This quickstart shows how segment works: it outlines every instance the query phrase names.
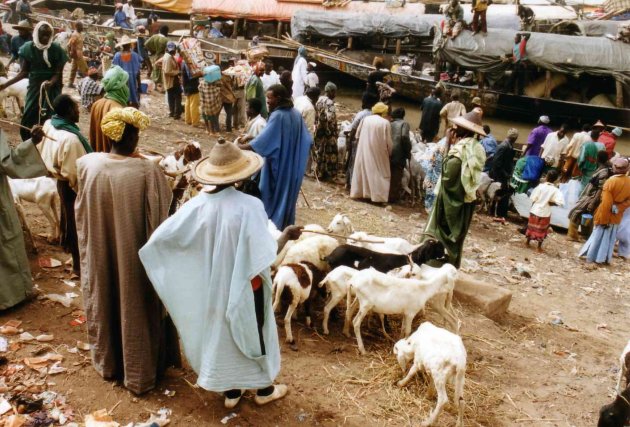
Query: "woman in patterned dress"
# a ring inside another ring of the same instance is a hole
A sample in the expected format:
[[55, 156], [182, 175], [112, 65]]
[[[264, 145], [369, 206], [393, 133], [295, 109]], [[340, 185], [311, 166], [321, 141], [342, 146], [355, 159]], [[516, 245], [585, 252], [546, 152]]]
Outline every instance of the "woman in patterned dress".
[[315, 107], [316, 113], [314, 143], [312, 147], [312, 157], [316, 166], [315, 172], [318, 179], [323, 181], [333, 179], [337, 176], [338, 160], [338, 152], [337, 145], [338, 129], [334, 99], [336, 95], [337, 87], [332, 82], [328, 82], [325, 87], [324, 96], [320, 97]]

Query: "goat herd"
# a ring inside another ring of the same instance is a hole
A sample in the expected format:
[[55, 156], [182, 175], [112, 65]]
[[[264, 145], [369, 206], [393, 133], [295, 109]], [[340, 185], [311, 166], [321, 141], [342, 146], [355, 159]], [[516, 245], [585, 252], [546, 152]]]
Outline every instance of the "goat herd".
[[[312, 300], [326, 291], [329, 296], [323, 310], [322, 330], [325, 335], [329, 334], [329, 320], [331, 311], [345, 298], [346, 306], [343, 334], [350, 338], [350, 322], [353, 327], [360, 353], [366, 354], [361, 334], [361, 324], [370, 311], [379, 315], [384, 335], [389, 339], [385, 326], [384, 316], [402, 315], [401, 339], [392, 348], [404, 373], [411, 362], [411, 367], [404, 378], [398, 382], [398, 386], [404, 387], [417, 372], [424, 370], [431, 377], [437, 393], [437, 404], [422, 425], [433, 425], [448, 400], [446, 389], [448, 381], [454, 384], [454, 401], [458, 411], [457, 425], [462, 426], [464, 405], [463, 393], [467, 354], [461, 339], [458, 335], [461, 323], [453, 310], [452, 301], [457, 272], [455, 267], [447, 263], [438, 268], [426, 264], [444, 257], [444, 246], [439, 242], [430, 239], [419, 245], [413, 245], [401, 238], [388, 238], [370, 235], [364, 232], [355, 232], [349, 217], [337, 213], [326, 230], [315, 224], [306, 225], [299, 240], [288, 243], [278, 255], [273, 267], [275, 274], [273, 281], [274, 301], [273, 308], [276, 312], [284, 299], [288, 304], [284, 320], [286, 342], [295, 345], [291, 327], [292, 318], [300, 305], [304, 305], [307, 327], [312, 325]], [[620, 370], [617, 385], [617, 396], [614, 402], [601, 408], [597, 427], [624, 427], [630, 418], [630, 341], [620, 356]], [[425, 309], [426, 304], [442, 317], [452, 332], [435, 326], [429, 322], [424, 322], [412, 333], [412, 323], [416, 315]], [[269, 230], [277, 239], [281, 234], [270, 221]], [[347, 243], [343, 244], [329, 235], [346, 236]], [[623, 377], [627, 388], [622, 390]]]
[[[384, 315], [402, 315], [402, 339], [396, 343], [393, 350], [403, 371], [412, 363], [410, 370], [398, 384], [404, 387], [418, 371], [424, 369], [431, 376], [438, 394], [436, 406], [423, 425], [433, 425], [447, 401], [446, 383], [453, 380], [455, 388], [454, 399], [458, 409], [458, 425], [462, 425], [464, 404], [463, 393], [466, 364], [466, 351], [460, 336], [425, 321], [412, 335], [412, 321], [427, 304], [443, 317], [453, 331], [458, 332], [460, 324], [452, 307], [452, 300], [457, 270], [450, 263], [438, 268], [430, 267], [426, 262], [444, 258], [444, 246], [432, 239], [415, 246], [400, 238], [385, 238], [354, 231], [347, 215], [337, 214], [326, 230], [315, 224], [306, 225], [299, 240], [288, 243], [279, 254], [274, 264], [275, 275], [273, 281], [274, 299], [273, 310], [278, 311], [284, 291], [289, 297], [284, 323], [287, 343], [295, 344], [290, 323], [300, 303], [304, 305], [307, 326], [311, 326], [312, 301], [320, 291], [328, 290], [330, 297], [323, 310], [323, 333], [329, 334], [328, 324], [331, 310], [346, 298], [346, 312], [343, 334], [350, 337], [350, 322], [352, 322], [359, 350], [362, 354], [366, 353], [361, 334], [361, 324], [367, 314], [373, 312], [379, 315], [384, 334], [389, 338], [385, 329]], [[347, 236], [348, 244], [341, 244], [327, 233]], [[270, 221], [269, 229], [274, 236], [279, 237], [280, 233]]]

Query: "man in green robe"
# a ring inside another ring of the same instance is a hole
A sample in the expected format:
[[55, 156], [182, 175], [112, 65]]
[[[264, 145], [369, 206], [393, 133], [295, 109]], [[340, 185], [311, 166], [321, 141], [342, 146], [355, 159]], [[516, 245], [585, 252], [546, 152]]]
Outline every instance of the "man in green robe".
[[[53, 29], [51, 25], [43, 21], [37, 24], [34, 30], [33, 40], [25, 43], [19, 50], [19, 56], [21, 60], [21, 71], [16, 76], [0, 86], [0, 91], [27, 77], [29, 81], [21, 125], [29, 129], [36, 124], [40, 124], [51, 117], [54, 113], [51, 103], [62, 92], [62, 77], [63, 69], [68, 59], [66, 51], [58, 44], [52, 41]], [[21, 129], [20, 134], [23, 141], [30, 138], [30, 131], [26, 129]]]
[[166, 51], [166, 46], [169, 41], [167, 37], [169, 32], [169, 27], [165, 25], [159, 28], [159, 33], [152, 36], [146, 41], [144, 46], [151, 56], [150, 57], [153, 66], [152, 70], [151, 79], [157, 84], [162, 84], [162, 73], [161, 68], [156, 65], [157, 62], [162, 59]]
[[475, 134], [485, 136], [481, 123], [481, 117], [478, 112], [473, 111], [463, 116], [452, 119], [451, 122], [456, 125], [455, 133], [457, 141], [450, 149], [442, 167], [442, 172], [435, 204], [431, 212], [425, 231], [426, 235], [425, 239], [435, 238], [442, 243], [446, 249], [448, 262], [459, 268], [461, 263], [463, 245], [468, 232], [474, 211], [476, 198], [476, 191], [479, 186], [482, 171], [486, 159], [485, 152]]
[[259, 62], [253, 65], [253, 73], [246, 84], [245, 89], [245, 97], [246, 101], [253, 98], [260, 99], [262, 106], [261, 113], [260, 113], [263, 118], [267, 119], [268, 113], [266, 98], [266, 93], [261, 79], [260, 78], [264, 73], [265, 65], [261, 60]]
[[43, 132], [41, 126], [36, 126], [31, 130], [32, 138], [23, 142], [15, 148], [11, 148], [6, 141], [6, 135], [0, 129], [0, 284], [0, 310], [5, 310], [21, 302], [32, 293], [32, 279], [25, 247], [22, 230], [9, 185], [7, 177], [22, 179], [47, 175], [47, 170], [35, 146], [43, 139]]

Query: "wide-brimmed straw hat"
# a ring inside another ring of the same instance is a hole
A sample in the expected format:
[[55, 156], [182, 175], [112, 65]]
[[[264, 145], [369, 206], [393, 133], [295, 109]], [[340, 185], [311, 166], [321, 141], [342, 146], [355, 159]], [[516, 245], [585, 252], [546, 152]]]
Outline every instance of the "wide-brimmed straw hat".
[[598, 120], [592, 127], [593, 128], [603, 128], [601, 129], [605, 128], [604, 122], [603, 124], [601, 121], [602, 120]]
[[117, 48], [130, 44], [138, 42], [137, 41], [137, 39], [133, 39], [126, 35], [127, 34], [123, 35], [121, 41], [118, 43], [116, 45]]
[[251, 151], [242, 150], [232, 143], [220, 138], [210, 152], [209, 156], [202, 159], [195, 164], [192, 169], [193, 176], [198, 183], [209, 185], [222, 185], [231, 184], [245, 180], [260, 170], [264, 163], [263, 157]]
[[13, 25], [13, 28], [17, 30], [22, 30], [31, 31], [35, 30], [32, 24], [29, 20], [21, 20], [17, 25]]
[[481, 116], [478, 112], [474, 110], [464, 115], [449, 120], [455, 125], [471, 131], [482, 136], [486, 136], [484, 129], [483, 131]]

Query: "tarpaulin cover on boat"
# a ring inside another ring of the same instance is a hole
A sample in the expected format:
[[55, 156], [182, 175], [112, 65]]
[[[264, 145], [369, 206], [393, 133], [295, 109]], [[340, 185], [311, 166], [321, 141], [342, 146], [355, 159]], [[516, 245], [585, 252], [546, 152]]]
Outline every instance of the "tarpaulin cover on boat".
[[[547, 70], [577, 76], [583, 73], [606, 76], [612, 76], [630, 85], [630, 45], [619, 41], [615, 41], [602, 37], [571, 36], [533, 32], [527, 44], [527, 56], [530, 62]], [[464, 31], [454, 40], [449, 38], [446, 43], [442, 43], [441, 36], [437, 31], [433, 49], [438, 51], [443, 59], [470, 69], [484, 72], [491, 82], [498, 80], [510, 65], [500, 59], [512, 53], [516, 31], [511, 30], [495, 29], [486, 35], [478, 34], [474, 36], [471, 31]]]
[[144, 2], [155, 6], [155, 7], [173, 12], [186, 14], [190, 13], [192, 5], [192, 0], [144, 0]]
[[351, 12], [409, 15], [423, 15], [425, 7], [422, 3], [407, 3], [404, 7], [388, 8], [385, 2], [352, 1], [342, 8], [325, 8], [321, 5], [284, 2], [273, 0], [192, 0], [192, 12], [231, 19], [242, 18], [257, 21], [278, 21], [289, 22], [296, 11], [300, 10], [321, 11], [325, 10]]
[[602, 36], [609, 34], [616, 36], [620, 27], [626, 25], [630, 25], [630, 21], [623, 21], [601, 20], [582, 20], [576, 22], [576, 23], [582, 31], [583, 34], [589, 36], [593, 37]]

